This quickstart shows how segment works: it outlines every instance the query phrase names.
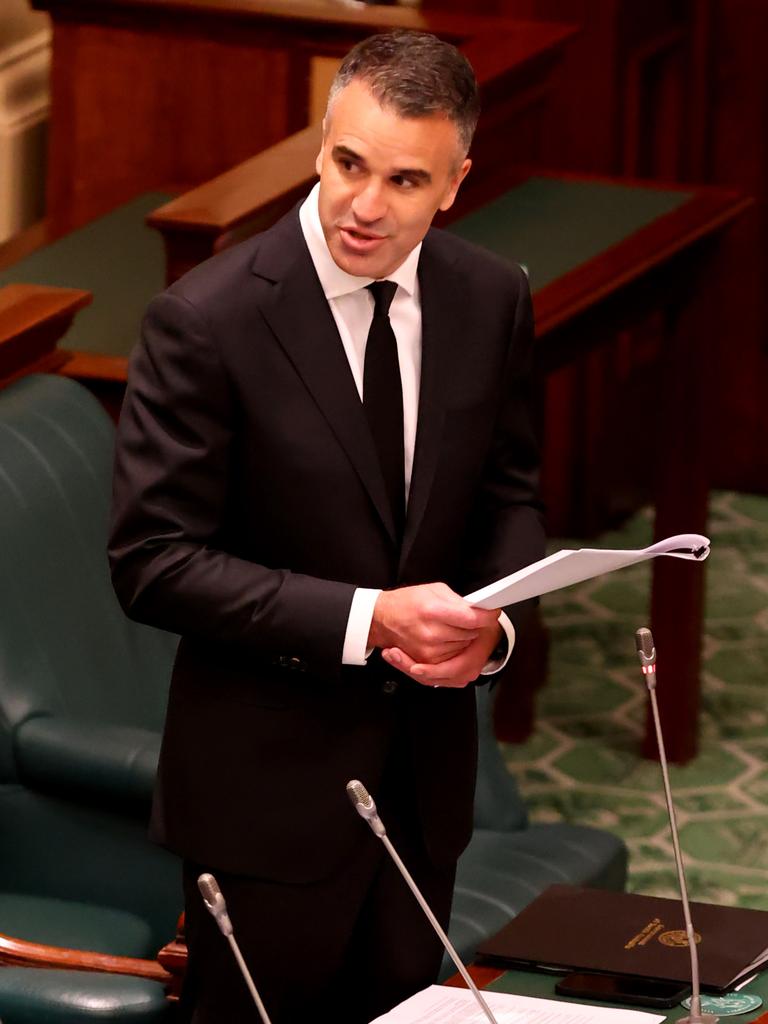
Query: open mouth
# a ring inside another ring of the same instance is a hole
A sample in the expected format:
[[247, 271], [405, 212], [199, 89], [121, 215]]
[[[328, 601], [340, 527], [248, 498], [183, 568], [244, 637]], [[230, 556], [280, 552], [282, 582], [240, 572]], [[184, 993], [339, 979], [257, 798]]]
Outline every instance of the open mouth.
[[345, 247], [356, 253], [361, 254], [371, 252], [381, 246], [386, 240], [386, 236], [380, 236], [353, 228], [340, 227], [339, 231], [342, 242]]

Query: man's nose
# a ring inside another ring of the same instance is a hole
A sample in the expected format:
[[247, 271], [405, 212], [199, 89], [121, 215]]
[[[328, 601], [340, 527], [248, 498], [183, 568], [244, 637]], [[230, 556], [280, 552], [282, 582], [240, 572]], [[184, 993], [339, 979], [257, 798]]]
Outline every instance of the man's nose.
[[370, 179], [357, 193], [352, 202], [352, 210], [356, 218], [361, 222], [372, 223], [383, 218], [386, 212], [386, 200], [382, 184]]

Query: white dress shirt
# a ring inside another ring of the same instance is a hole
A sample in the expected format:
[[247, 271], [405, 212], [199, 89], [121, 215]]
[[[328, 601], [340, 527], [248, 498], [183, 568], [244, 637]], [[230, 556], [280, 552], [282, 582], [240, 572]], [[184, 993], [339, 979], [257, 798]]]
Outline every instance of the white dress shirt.
[[[335, 263], [328, 249], [318, 211], [319, 184], [317, 183], [299, 210], [300, 224], [318, 277], [336, 324], [358, 392], [362, 402], [365, 349], [374, 309], [374, 300], [367, 287], [375, 279], [350, 275]], [[420, 242], [387, 278], [398, 285], [389, 310], [389, 318], [397, 343], [403, 398], [405, 491], [407, 501], [412, 471], [416, 435], [421, 367], [421, 307], [417, 272], [421, 246]], [[343, 664], [363, 665], [371, 652], [367, 644], [375, 603], [381, 590], [358, 587], [353, 597], [342, 654]], [[502, 611], [500, 621], [508, 640], [508, 650], [504, 658], [487, 664], [482, 674], [496, 672], [506, 663], [514, 643], [514, 627]]]

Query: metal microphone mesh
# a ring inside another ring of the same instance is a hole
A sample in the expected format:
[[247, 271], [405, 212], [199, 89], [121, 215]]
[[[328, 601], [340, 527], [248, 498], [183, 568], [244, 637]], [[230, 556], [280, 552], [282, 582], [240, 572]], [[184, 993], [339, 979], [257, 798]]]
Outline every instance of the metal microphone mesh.
[[369, 805], [373, 802], [370, 795], [363, 784], [358, 780], [350, 780], [346, 786], [346, 791], [353, 806], [357, 807], [358, 804]]
[[655, 657], [655, 647], [653, 637], [651, 630], [646, 627], [637, 628], [635, 635], [636, 649], [639, 655], [642, 655], [646, 662]]
[[213, 909], [221, 899], [223, 903], [223, 896], [216, 880], [212, 874], [205, 873], [200, 875], [197, 881], [198, 887], [202, 897], [209, 909]]

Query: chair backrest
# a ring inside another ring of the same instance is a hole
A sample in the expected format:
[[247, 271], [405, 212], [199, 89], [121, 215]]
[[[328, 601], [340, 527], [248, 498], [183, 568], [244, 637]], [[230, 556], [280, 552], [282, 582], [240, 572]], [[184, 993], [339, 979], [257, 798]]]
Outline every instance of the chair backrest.
[[49, 750], [51, 776], [61, 773], [61, 757], [70, 757], [80, 738], [95, 757], [82, 773], [86, 777], [98, 770], [99, 729], [105, 758], [121, 761], [126, 744], [135, 760], [145, 749], [151, 772], [161, 729], [176, 638], [128, 621], [116, 601], [109, 578], [106, 551], [114, 427], [97, 401], [81, 385], [61, 377], [33, 375], [0, 392], [0, 628], [0, 780], [18, 778], [20, 766], [30, 765], [29, 748]]
[[493, 718], [493, 708], [495, 695], [490, 685], [476, 686], [478, 729], [478, 767], [475, 796], [474, 817], [474, 828], [505, 832], [511, 832], [526, 828], [528, 821], [527, 811], [519, 792], [516, 781], [507, 768], [494, 733]]

